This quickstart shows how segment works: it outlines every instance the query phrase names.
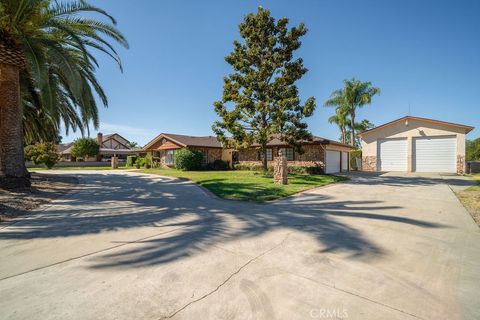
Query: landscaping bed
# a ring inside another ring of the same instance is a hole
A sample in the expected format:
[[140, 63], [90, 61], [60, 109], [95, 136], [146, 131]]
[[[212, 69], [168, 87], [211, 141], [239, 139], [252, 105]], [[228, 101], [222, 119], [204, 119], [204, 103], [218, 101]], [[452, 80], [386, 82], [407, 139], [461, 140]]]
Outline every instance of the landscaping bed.
[[260, 202], [277, 199], [310, 189], [342, 181], [347, 179], [347, 177], [328, 175], [289, 174], [289, 185], [279, 185], [273, 183], [273, 179], [271, 175], [256, 171], [240, 171], [236, 170], [226, 171], [181, 171], [173, 169], [142, 169], [141, 172], [187, 179], [192, 181], [206, 188], [216, 195], [224, 199]]
[[477, 186], [474, 186], [467, 189], [456, 194], [462, 203], [470, 213], [477, 224], [480, 226], [480, 174], [475, 174], [470, 176], [477, 181]]
[[17, 216], [27, 214], [29, 210], [35, 209], [41, 205], [49, 203], [54, 199], [73, 191], [78, 183], [78, 179], [74, 177], [56, 176], [37, 173], [32, 173], [31, 181], [33, 185], [29, 188], [18, 190], [4, 190], [0, 189], [0, 221], [6, 221]]

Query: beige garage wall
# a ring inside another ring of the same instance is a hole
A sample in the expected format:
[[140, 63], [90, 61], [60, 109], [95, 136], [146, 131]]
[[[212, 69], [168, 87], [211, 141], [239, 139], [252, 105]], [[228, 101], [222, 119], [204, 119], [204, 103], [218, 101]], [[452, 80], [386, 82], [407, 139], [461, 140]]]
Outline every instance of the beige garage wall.
[[456, 136], [457, 140], [457, 157], [465, 158], [465, 129], [463, 128], [424, 121], [409, 119], [407, 125], [405, 121], [400, 121], [371, 132], [367, 133], [361, 137], [362, 151], [362, 158], [370, 158], [377, 157], [377, 143], [378, 139], [393, 138], [407, 138], [408, 152], [408, 171], [412, 171], [412, 161], [413, 145], [412, 141], [414, 137], [447, 136]]

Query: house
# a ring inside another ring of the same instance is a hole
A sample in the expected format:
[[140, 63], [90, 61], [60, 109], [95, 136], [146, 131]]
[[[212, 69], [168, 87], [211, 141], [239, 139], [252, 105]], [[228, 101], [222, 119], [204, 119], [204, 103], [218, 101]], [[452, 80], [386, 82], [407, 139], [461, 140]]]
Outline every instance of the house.
[[[204, 164], [212, 163], [216, 160], [222, 160], [232, 164], [261, 164], [262, 155], [258, 144], [254, 144], [248, 148], [236, 150], [223, 148], [221, 143], [215, 137], [209, 136], [199, 137], [174, 134], [162, 133], [152, 140], [144, 147], [144, 151], [152, 153], [153, 157], [159, 161], [161, 166], [172, 167], [175, 151], [182, 148], [188, 148], [202, 152], [204, 156]], [[298, 153], [291, 147], [277, 137], [272, 137], [272, 139], [267, 145], [267, 160], [271, 165], [275, 157], [282, 151], [286, 156], [289, 166], [295, 166], [318, 167], [322, 171], [328, 173], [334, 173], [349, 170], [349, 152], [355, 148], [351, 146], [327, 139], [319, 137], [315, 137], [310, 141], [306, 141], [302, 142], [303, 154]]]
[[367, 171], [387, 171], [455, 173], [462, 174], [465, 169], [465, 135], [474, 129], [471, 126], [412, 116], [407, 116], [360, 133], [362, 148], [362, 170]]
[[[92, 158], [84, 159], [84, 161], [110, 161], [113, 156], [117, 156], [120, 161], [125, 161], [128, 155], [135, 155], [141, 150], [129, 147], [130, 141], [126, 139], [117, 133], [104, 135], [101, 133], [97, 133], [97, 142], [100, 146], [100, 151], [98, 157]], [[73, 147], [73, 143], [60, 145], [58, 147], [62, 162], [63, 161], [76, 161], [75, 157], [71, 156], [71, 151]], [[59, 150], [64, 149], [63, 152]]]
[[152, 154], [154, 160], [158, 161], [162, 167], [173, 167], [174, 155], [177, 150], [185, 148], [202, 152], [204, 164], [212, 163], [216, 160], [220, 160], [229, 161], [228, 156], [228, 151], [222, 148], [221, 144], [214, 136], [192, 136], [166, 133], [162, 133], [156, 137], [144, 146], [143, 151], [145, 151]]

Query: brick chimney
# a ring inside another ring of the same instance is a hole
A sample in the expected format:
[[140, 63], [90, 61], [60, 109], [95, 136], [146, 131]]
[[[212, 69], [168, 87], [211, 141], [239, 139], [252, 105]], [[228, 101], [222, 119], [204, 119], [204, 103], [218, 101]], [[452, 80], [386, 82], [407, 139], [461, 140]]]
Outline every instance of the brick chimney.
[[100, 146], [101, 147], [103, 143], [103, 135], [100, 131], [97, 135], [97, 142]]

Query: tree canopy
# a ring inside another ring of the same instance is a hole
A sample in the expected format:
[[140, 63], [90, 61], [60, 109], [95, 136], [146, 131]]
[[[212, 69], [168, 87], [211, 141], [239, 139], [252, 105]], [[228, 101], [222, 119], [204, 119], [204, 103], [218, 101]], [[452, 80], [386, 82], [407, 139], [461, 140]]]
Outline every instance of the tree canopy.
[[98, 155], [100, 147], [96, 140], [92, 138], [80, 138], [75, 140], [71, 152], [73, 156], [77, 158], [81, 158], [94, 157]]
[[226, 146], [245, 147], [255, 143], [261, 144], [264, 165], [266, 169], [266, 145], [274, 135], [295, 148], [301, 152], [299, 141], [311, 139], [311, 135], [308, 131], [304, 118], [311, 116], [316, 106], [314, 97], [310, 97], [302, 104], [295, 84], [307, 71], [301, 58], [295, 58], [294, 53], [301, 45], [300, 38], [308, 32], [306, 28], [302, 22], [296, 27], [288, 28], [289, 19], [285, 18], [276, 20], [271, 16], [270, 11], [260, 7], [257, 12], [246, 15], [243, 22], [239, 26], [239, 30], [242, 41], [234, 41], [234, 50], [224, 59], [233, 68], [234, 72], [224, 78], [223, 95], [221, 99], [214, 103], [215, 109], [220, 118], [212, 127], [219, 140]]
[[344, 80], [344, 88], [335, 90], [324, 104], [326, 106], [334, 106], [338, 109], [343, 110], [350, 119], [350, 138], [349, 140], [351, 145], [355, 145], [356, 136], [355, 132], [358, 130], [355, 128], [356, 122], [356, 110], [372, 102], [372, 97], [380, 93], [380, 89], [376, 87], [373, 87], [371, 81], [363, 82], [353, 78], [350, 80]]
[[466, 159], [467, 161], [480, 160], [480, 138], [477, 138], [473, 140], [467, 140], [466, 145]]
[[[99, 123], [96, 96], [103, 105], [108, 106], [108, 99], [96, 77], [95, 72], [99, 65], [93, 53], [102, 52], [113, 58], [122, 69], [121, 62], [116, 50], [108, 40], [113, 40], [123, 46], [128, 47], [127, 39], [115, 28], [116, 20], [104, 10], [82, 1], [70, 1], [63, 3], [51, 0], [0, 0], [0, 45], [18, 48], [26, 63], [26, 68], [22, 69], [20, 74], [21, 98], [23, 109], [23, 122], [24, 138], [26, 143], [41, 141], [56, 141], [62, 123], [66, 131], [73, 130], [88, 131], [90, 122], [96, 129]], [[92, 14], [98, 14], [107, 21], [96, 19]]]

